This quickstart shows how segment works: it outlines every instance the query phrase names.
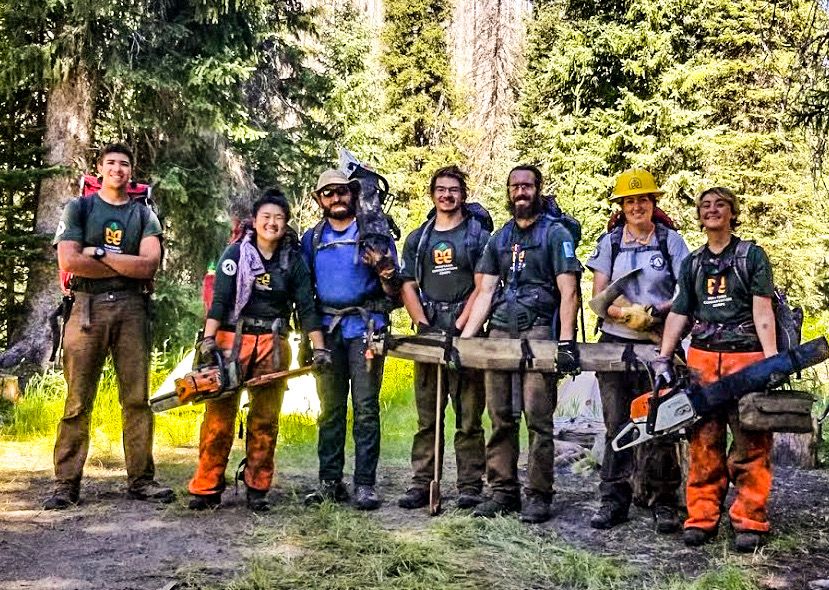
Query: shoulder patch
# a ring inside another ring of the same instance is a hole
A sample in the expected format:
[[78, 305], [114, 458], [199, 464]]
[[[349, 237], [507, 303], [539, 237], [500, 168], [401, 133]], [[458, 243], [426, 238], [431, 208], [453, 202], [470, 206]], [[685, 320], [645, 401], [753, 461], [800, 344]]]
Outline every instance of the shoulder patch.
[[66, 225], [62, 218], [61, 219], [56, 230], [55, 237], [58, 238], [64, 233], [66, 229]]
[[571, 241], [562, 241], [562, 251], [565, 258], [575, 258], [575, 252], [574, 243]]
[[656, 253], [651, 257], [650, 262], [650, 266], [655, 270], [659, 271], [663, 270], [666, 266], [666, 261], [661, 253]]
[[228, 259], [222, 262], [221, 269], [223, 273], [229, 276], [234, 276], [237, 271], [237, 266], [236, 262], [230, 259]]

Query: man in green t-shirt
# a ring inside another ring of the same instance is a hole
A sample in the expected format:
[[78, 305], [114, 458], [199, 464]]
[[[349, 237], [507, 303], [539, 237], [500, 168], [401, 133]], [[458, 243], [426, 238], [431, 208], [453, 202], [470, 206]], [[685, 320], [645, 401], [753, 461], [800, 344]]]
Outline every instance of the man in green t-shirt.
[[64, 509], [79, 501], [80, 483], [89, 445], [89, 424], [100, 375], [107, 355], [111, 354], [118, 379], [123, 421], [123, 439], [128, 480], [128, 495], [135, 499], [167, 503], [175, 498], [172, 490], [156, 482], [152, 455], [153, 419], [148, 403], [149, 375], [149, 339], [147, 305], [147, 287], [157, 271], [161, 257], [161, 224], [149, 207], [130, 199], [126, 191], [132, 173], [133, 157], [131, 150], [123, 144], [110, 144], [102, 149], [97, 168], [103, 179], [99, 193], [71, 200], [65, 207], [53, 243], [57, 248], [58, 263], [61, 270], [73, 274], [70, 285], [74, 296], [72, 311], [66, 324], [63, 342], [64, 373], [68, 388], [64, 414], [59, 424], [54, 455], [56, 485], [53, 494], [44, 504], [44, 509]]
[[[556, 365], [560, 374], [576, 373], [579, 368], [578, 350], [575, 343], [575, 323], [578, 306], [577, 283], [581, 267], [576, 257], [573, 237], [564, 226], [545, 213], [541, 194], [542, 178], [540, 171], [534, 166], [518, 166], [509, 173], [507, 184], [509, 209], [514, 217], [490, 237], [476, 269], [477, 294], [462, 334], [465, 338], [475, 336], [489, 317], [489, 338], [536, 339], [558, 339]], [[479, 505], [472, 515], [488, 517], [521, 510], [521, 521], [536, 523], [549, 520], [553, 488], [554, 449], [553, 415], [557, 402], [556, 375], [534, 372], [485, 371], [486, 403], [492, 423], [492, 432], [487, 445], [487, 480], [493, 493], [492, 499]], [[523, 412], [529, 433], [528, 465], [525, 501], [522, 507], [518, 477], [519, 437], [520, 417]]]
[[[467, 187], [465, 173], [454, 165], [437, 170], [431, 179], [430, 192], [434, 207], [434, 216], [410, 234], [405, 241], [401, 271], [403, 303], [419, 332], [439, 331], [454, 336], [464, 325], [474, 298], [474, 268], [489, 237], [489, 232], [466, 205]], [[438, 421], [443, 421], [443, 409], [437, 414], [437, 382], [439, 369], [444, 371], [442, 407], [448, 402], [445, 392], [449, 392], [458, 419], [454, 439], [457, 469], [458, 508], [471, 508], [480, 503], [485, 463], [484, 434], [481, 421], [484, 405], [482, 372], [463, 368], [458, 371], [447, 371], [438, 365], [415, 362], [415, 397], [418, 415], [418, 428], [413, 441], [411, 454], [413, 473], [412, 484], [398, 503], [400, 507], [411, 509], [426, 506], [429, 501], [429, 486], [434, 473], [435, 447]]]

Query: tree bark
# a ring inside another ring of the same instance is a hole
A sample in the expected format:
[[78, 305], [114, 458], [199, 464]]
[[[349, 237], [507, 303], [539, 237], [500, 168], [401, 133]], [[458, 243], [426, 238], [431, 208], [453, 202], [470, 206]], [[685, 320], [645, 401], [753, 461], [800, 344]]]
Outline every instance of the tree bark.
[[41, 184], [35, 220], [35, 233], [43, 238], [42, 255], [36, 258], [27, 275], [23, 314], [15, 323], [8, 348], [0, 357], [0, 368], [9, 369], [24, 377], [46, 365], [51, 349], [51, 341], [48, 317], [57, 305], [61, 295], [58, 283], [54, 249], [50, 245], [60, 219], [64, 205], [79, 192], [75, 180], [80, 170], [85, 170], [91, 139], [93, 108], [93, 87], [90, 75], [84, 68], [79, 68], [66, 79], [55, 84], [47, 97], [44, 143], [45, 152], [44, 161], [45, 166], [62, 165], [69, 168], [67, 174], [45, 179]]
[[803, 434], [789, 433], [774, 433], [774, 445], [772, 455], [772, 464], [779, 466], [788, 466], [809, 469], [817, 468], [817, 456], [818, 442], [821, 437], [821, 427], [813, 417], [813, 432]]

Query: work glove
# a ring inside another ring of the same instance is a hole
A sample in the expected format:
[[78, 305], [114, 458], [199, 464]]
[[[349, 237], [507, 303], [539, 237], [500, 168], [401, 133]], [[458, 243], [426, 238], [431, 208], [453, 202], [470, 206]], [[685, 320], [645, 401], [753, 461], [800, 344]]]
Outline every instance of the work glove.
[[324, 373], [330, 371], [333, 365], [332, 355], [330, 349], [316, 348], [313, 351], [312, 364], [315, 371], [319, 373]]
[[215, 354], [219, 349], [214, 336], [204, 337], [199, 343], [198, 348], [199, 358], [202, 363], [213, 363]]
[[365, 246], [362, 256], [362, 261], [367, 265], [373, 268], [379, 277], [384, 280], [392, 280], [398, 272], [397, 268], [389, 252], [379, 252], [369, 246]]
[[654, 323], [654, 318], [651, 312], [650, 308], [646, 308], [639, 304], [633, 304], [629, 306], [621, 308], [622, 317], [620, 322], [629, 328], [635, 331], [642, 332], [648, 331]]
[[300, 340], [297, 358], [299, 367], [304, 367], [313, 364], [313, 353], [310, 340], [304, 333]]
[[444, 334], [441, 330], [426, 323], [422, 322], [418, 322], [416, 328], [416, 332], [418, 335], [439, 334]]
[[654, 374], [655, 380], [659, 380], [666, 385], [670, 385], [675, 382], [676, 378], [673, 358], [666, 356], [658, 356], [650, 362], [650, 367]]
[[558, 340], [556, 360], [556, 372], [561, 375], [577, 375], [580, 371], [580, 357], [578, 348], [575, 340]]

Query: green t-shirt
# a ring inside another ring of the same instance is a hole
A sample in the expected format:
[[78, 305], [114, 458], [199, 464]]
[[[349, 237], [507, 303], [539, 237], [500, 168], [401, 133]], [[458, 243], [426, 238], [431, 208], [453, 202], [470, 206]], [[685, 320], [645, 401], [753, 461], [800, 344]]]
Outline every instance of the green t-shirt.
[[[692, 332], [692, 346], [709, 350], [734, 351], [762, 351], [753, 323], [753, 296], [771, 297], [773, 293], [773, 283], [771, 266], [765, 251], [754, 243], [746, 252], [747, 281], [739, 275], [736, 264], [735, 249], [740, 240], [734, 235], [728, 246], [718, 254], [713, 254], [706, 245], [702, 250], [687, 257], [682, 264], [678, 281], [678, 292], [671, 308], [673, 312], [694, 318], [695, 323]], [[700, 270], [693, 276], [692, 267], [698, 257]]]
[[[54, 246], [63, 241], [72, 241], [80, 243], [83, 247], [90, 246], [102, 247], [111, 252], [133, 255], [138, 255], [142, 239], [149, 236], [160, 236], [162, 232], [161, 225], [156, 215], [143, 204], [132, 200], [122, 205], [113, 205], [106, 202], [96, 193], [90, 196], [73, 199], [66, 204], [53, 241]], [[91, 279], [75, 276], [72, 280], [72, 287], [75, 291], [98, 293], [109, 291], [139, 289], [144, 281], [125, 277], [116, 277], [100, 279]], [[87, 200], [85, 224], [82, 224], [82, 200]]]
[[582, 267], [575, 255], [575, 246], [572, 236], [562, 224], [541, 217], [524, 230], [511, 221], [497, 231], [489, 239], [475, 272], [500, 276], [500, 284], [497, 296], [493, 300], [490, 322], [492, 326], [501, 329], [509, 329], [511, 322], [507, 292], [513, 288], [517, 294], [517, 322], [520, 330], [552, 321], [560, 303], [560, 294], [557, 287], [556, 276], [566, 273], [579, 273]]
[[[464, 219], [457, 227], [445, 231], [431, 230], [422, 253], [422, 282], [419, 286], [422, 292], [432, 301], [448, 303], [456, 303], [464, 300], [474, 288], [474, 265], [476, 261], [471, 260], [466, 246], [468, 220]], [[417, 267], [417, 249], [423, 230], [416, 230], [407, 236], [403, 251], [403, 264], [401, 268], [401, 279], [414, 281], [419, 279], [415, 275]], [[490, 234], [483, 229], [480, 233], [478, 252], [482, 251]]]

